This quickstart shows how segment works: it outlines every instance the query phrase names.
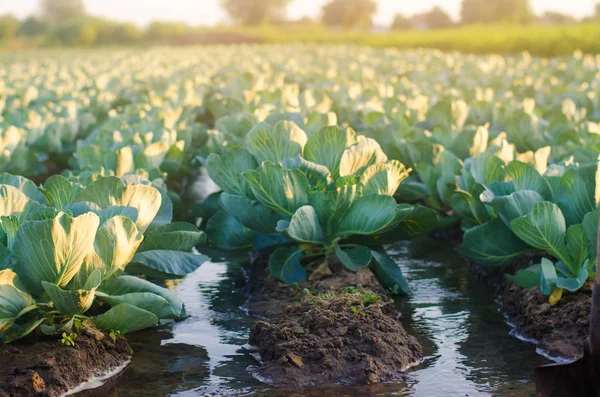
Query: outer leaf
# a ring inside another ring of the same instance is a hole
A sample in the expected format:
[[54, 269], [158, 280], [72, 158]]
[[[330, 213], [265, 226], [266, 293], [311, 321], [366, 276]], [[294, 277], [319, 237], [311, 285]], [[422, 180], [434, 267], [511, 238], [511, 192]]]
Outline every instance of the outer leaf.
[[308, 194], [310, 187], [308, 180], [304, 173], [299, 170], [284, 169], [281, 165], [270, 163], [264, 163], [258, 170], [246, 171], [243, 175], [248, 182], [257, 200], [268, 207], [276, 211], [291, 217], [297, 209], [309, 203], [309, 198]]
[[588, 213], [584, 216], [582, 224], [588, 241], [588, 245], [590, 250], [590, 259], [594, 260], [597, 254], [598, 227], [600, 219], [599, 213], [599, 209]]
[[537, 264], [524, 269], [518, 270], [515, 275], [505, 274], [505, 278], [524, 288], [531, 288], [540, 285], [541, 268], [541, 264]]
[[509, 177], [511, 178], [514, 185], [517, 190], [532, 190], [537, 192], [546, 200], [552, 200], [552, 189], [548, 183], [533, 166], [514, 160], [506, 166], [506, 171]]
[[174, 223], [151, 227], [146, 231], [143, 242], [139, 248], [138, 252], [153, 250], [189, 251], [194, 247], [206, 241], [206, 234], [198, 229], [192, 224], [185, 222], [176, 222]]
[[74, 203], [63, 207], [62, 211], [66, 213], [70, 213], [73, 217], [77, 217], [84, 214], [89, 212], [93, 212], [98, 213], [101, 209], [97, 204], [89, 202], [80, 202]]
[[278, 248], [271, 256], [269, 262], [269, 269], [274, 276], [287, 284], [292, 284], [306, 278], [306, 272], [301, 263], [300, 264], [300, 259], [303, 254], [302, 249], [296, 248]]
[[33, 306], [36, 303], [30, 295], [22, 291], [17, 274], [8, 268], [4, 270], [0, 270], [0, 335], [6, 331], [12, 326], [14, 321], [18, 318], [20, 313]]
[[134, 224], [137, 220], [138, 216], [138, 212], [136, 208], [123, 206], [112, 206], [104, 209], [95, 210], [91, 211], [94, 212], [99, 216], [101, 225], [105, 223], [108, 220], [114, 217], [119, 216], [128, 217]]
[[302, 171], [306, 175], [310, 185], [316, 189], [324, 192], [332, 181], [329, 170], [325, 166], [308, 161], [300, 156], [295, 156], [297, 157], [285, 159], [280, 162], [286, 169], [297, 169]]
[[355, 200], [350, 208], [342, 218], [337, 226], [335, 233], [335, 237], [343, 237], [358, 234], [373, 234], [381, 231], [390, 225], [395, 218], [398, 210], [397, 204], [393, 198], [389, 196], [375, 195], [368, 195]]
[[406, 168], [403, 164], [396, 160], [390, 160], [389, 162], [374, 164], [366, 169], [360, 179], [361, 186], [363, 195], [374, 194], [388, 195], [393, 196], [400, 184], [409, 174], [410, 170]]
[[115, 216], [104, 223], [97, 231], [94, 242], [94, 249], [88, 256], [80, 272], [77, 276], [76, 284], [81, 285], [93, 271], [98, 270], [103, 280], [120, 275], [133, 258], [144, 237], [137, 229], [132, 220], [123, 216]]
[[547, 202], [540, 202], [535, 204], [532, 210], [525, 216], [514, 219], [511, 223], [511, 229], [519, 238], [531, 246], [543, 251], [547, 252], [562, 262], [570, 266], [569, 258], [565, 243], [566, 223], [561, 211], [555, 204]]
[[32, 200], [16, 188], [9, 185], [0, 185], [0, 216], [17, 216], [20, 220], [29, 218], [34, 212], [38, 212], [40, 208], [45, 208], [42, 205]]
[[223, 211], [218, 211], [208, 222], [206, 228], [209, 241], [215, 248], [226, 250], [235, 250], [252, 247], [255, 236], [255, 232], [246, 227], [242, 224], [234, 217]]
[[165, 186], [160, 186], [139, 175], [129, 174], [119, 178], [128, 186], [132, 186], [141, 185], [155, 188], [159, 191], [161, 198], [159, 209], [155, 216], [152, 220], [151, 225], [156, 225], [167, 224], [171, 222], [173, 217], [173, 203]]
[[140, 184], [136, 185], [126, 185], [120, 178], [114, 177], [106, 177], [98, 180], [87, 187], [76, 195], [74, 200], [77, 202], [84, 201], [92, 202], [104, 209], [113, 206], [123, 206], [135, 208], [138, 212], [138, 218], [136, 222], [136, 226], [141, 232], [145, 231], [157, 215], [161, 206], [162, 198], [160, 191], [154, 187]]
[[586, 268], [582, 267], [578, 275], [573, 277], [558, 277], [555, 282], [557, 288], [565, 289], [569, 291], [574, 292], [578, 290], [583, 286], [587, 279], [589, 274]]
[[[576, 225], [573, 225], [568, 228], [566, 234], [566, 242], [570, 260], [575, 270], [579, 270], [588, 256], [588, 241], [585, 233], [584, 228], [580, 223]], [[577, 272], [571, 276], [578, 276], [580, 272]]]
[[223, 193], [220, 197], [221, 206], [227, 213], [233, 216], [242, 224], [251, 230], [266, 234], [272, 234], [276, 232], [277, 222], [281, 219], [281, 215], [271, 209], [260, 203], [242, 196]]
[[94, 236], [99, 224], [99, 217], [93, 213], [89, 213], [73, 218], [64, 213], [60, 213], [57, 217], [51, 220], [23, 222], [17, 232], [14, 245], [14, 253], [17, 259], [15, 269], [21, 277], [28, 290], [35, 294], [42, 292], [41, 282], [44, 281], [55, 284], [60, 287], [65, 287], [79, 271], [84, 259], [90, 254], [93, 249]]
[[408, 295], [409, 291], [409, 287], [405, 280], [399, 265], [388, 256], [379, 252], [372, 250], [371, 252], [373, 259], [369, 265], [377, 277], [380, 283], [388, 290], [397, 293]]
[[84, 288], [72, 291], [63, 289], [54, 284], [43, 281], [42, 282], [43, 287], [54, 307], [64, 314], [69, 315], [82, 314], [89, 310], [95, 298], [95, 292], [101, 282], [101, 274], [97, 269], [89, 277]]
[[131, 293], [117, 296], [103, 295], [101, 297], [112, 306], [116, 306], [120, 304], [129, 304], [148, 311], [155, 314], [160, 319], [174, 319], [178, 318], [178, 314], [174, 312], [172, 307], [169, 301], [161, 296], [150, 292], [139, 292], [135, 293]]
[[158, 317], [154, 314], [148, 311], [126, 303], [115, 306], [106, 312], [98, 316], [94, 320], [94, 322], [98, 328], [107, 331], [119, 331], [123, 333], [129, 333], [156, 326], [158, 325], [159, 321]]
[[460, 254], [473, 261], [484, 265], [495, 266], [501, 266], [510, 263], [516, 258], [526, 253], [535, 251], [511, 232], [511, 231], [500, 219], [496, 218], [481, 225], [472, 228], [466, 231], [463, 237], [463, 243], [455, 250]]
[[61, 175], [54, 175], [47, 179], [42, 190], [43, 193], [50, 205], [55, 207], [56, 209], [61, 210], [72, 202], [79, 189], [73, 186], [73, 184], [66, 178]]
[[22, 338], [28, 335], [40, 326], [47, 318], [42, 318], [33, 320], [24, 325], [17, 324], [13, 324], [13, 325], [4, 336], [3, 341], [8, 344], [14, 341]]
[[183, 302], [172, 292], [164, 288], [162, 288], [148, 281], [132, 276], [121, 276], [116, 278], [104, 281], [98, 289], [98, 292], [108, 296], [115, 297], [124, 295], [128, 295], [136, 293], [150, 293], [161, 296], [169, 302], [173, 311], [177, 317], [181, 317], [185, 316], [185, 312]]
[[0, 216], [0, 222], [1, 230], [5, 233], [6, 237], [6, 247], [10, 250], [9, 253], [13, 250], [14, 241], [15, 239], [19, 224], [19, 219], [14, 216]]
[[277, 231], [283, 232], [294, 241], [300, 242], [322, 244], [324, 243], [324, 235], [318, 219], [317, 213], [313, 207], [309, 205], [299, 208], [294, 214], [290, 222], [288, 223], [284, 221], [286, 224], [281, 227], [278, 226]]
[[[210, 259], [204, 255], [178, 251], [160, 250], [153, 250], [137, 253], [132, 260], [132, 265], [139, 265], [128, 269], [132, 271], [144, 273], [149, 273], [145, 268], [151, 269], [153, 275], [157, 272], [162, 275], [169, 276], [182, 277], [193, 272], [205, 262]], [[143, 267], [138, 266], [143, 264]]]
[[278, 162], [284, 159], [297, 156], [302, 155], [304, 147], [307, 141], [307, 137], [304, 131], [293, 122], [289, 121], [280, 121], [272, 126], [266, 123], [260, 123], [254, 126], [250, 132], [246, 135], [246, 142], [248, 149], [260, 164], [266, 161]]
[[505, 224], [510, 227], [510, 222], [514, 219], [525, 215], [531, 211], [534, 205], [538, 202], [544, 201], [543, 197], [536, 192], [531, 190], [521, 190], [506, 196], [495, 197], [490, 203], [490, 204], [496, 211]]
[[372, 257], [371, 251], [366, 247], [359, 246], [355, 248], [343, 250], [337, 244], [335, 247], [335, 253], [337, 257], [345, 268], [353, 272], [357, 272], [361, 268], [366, 268], [370, 264]]
[[344, 152], [350, 143], [355, 143], [356, 139], [356, 135], [354, 131], [350, 129], [346, 131], [341, 130], [336, 126], [331, 126], [323, 128], [314, 134], [308, 139], [304, 148], [304, 157], [308, 160], [315, 163], [320, 164], [328, 168], [335, 180], [339, 175], [340, 162]]
[[30, 180], [22, 176], [12, 175], [8, 173], [0, 173], [0, 185], [10, 185], [16, 188], [20, 191], [26, 196], [32, 200], [37, 202], [41, 204], [48, 204], [44, 196], [38, 189], [35, 184]]
[[357, 144], [345, 150], [340, 161], [340, 176], [357, 175], [361, 173], [368, 167], [374, 164], [385, 162], [387, 161], [387, 157], [382, 150], [379, 144], [374, 140], [370, 138], [359, 137], [359, 140]]
[[596, 209], [600, 201], [600, 184], [598, 180], [600, 177], [597, 164], [588, 166], [584, 166], [575, 168], [569, 168], [561, 178], [555, 193], [555, 200], [565, 217], [567, 225], [571, 225], [581, 223], [585, 214]]
[[254, 169], [258, 166], [255, 160], [247, 150], [239, 148], [235, 148], [230, 150], [223, 156], [212, 153], [207, 159], [206, 166], [210, 178], [225, 192], [252, 198], [252, 193], [246, 181], [241, 175], [245, 171]]
[[359, 188], [357, 184], [349, 184], [337, 187], [335, 190], [328, 191], [325, 203], [329, 207], [328, 211], [327, 230], [328, 233], [332, 230], [333, 224], [338, 222], [341, 217], [345, 214], [359, 195]]
[[504, 166], [504, 162], [496, 156], [490, 153], [480, 153], [473, 160], [470, 171], [476, 182], [481, 184], [486, 185], [492, 182], [500, 182], [504, 180], [506, 173]]
[[[407, 239], [426, 235], [434, 231], [440, 223], [436, 212], [428, 208], [419, 205], [415, 205], [410, 213], [398, 226], [399, 231], [403, 239]], [[398, 234], [396, 237], [400, 237]]]
[[548, 296], [552, 294], [556, 286], [556, 282], [558, 278], [554, 264], [546, 258], [542, 258], [541, 263], [541, 288], [542, 293]]

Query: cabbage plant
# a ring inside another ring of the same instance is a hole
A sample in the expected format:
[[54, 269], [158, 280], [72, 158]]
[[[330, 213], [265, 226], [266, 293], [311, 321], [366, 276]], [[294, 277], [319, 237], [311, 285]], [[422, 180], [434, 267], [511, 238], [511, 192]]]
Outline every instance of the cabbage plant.
[[480, 198], [495, 216], [490, 220], [467, 231], [458, 251], [468, 258], [480, 263], [495, 266], [502, 266], [527, 253], [538, 253], [548, 257], [541, 262], [507, 277], [525, 288], [540, 285], [542, 292], [552, 296], [552, 302], [556, 302], [564, 290], [577, 291], [595, 271], [599, 198], [596, 191], [599, 172], [598, 164], [579, 166], [551, 165], [543, 176], [531, 165], [515, 160], [505, 166], [506, 179], [489, 183]]
[[[212, 244], [223, 249], [231, 248], [279, 246], [270, 257], [269, 267], [273, 275], [287, 283], [295, 283], [308, 276], [307, 267], [313, 279], [331, 274], [330, 263], [334, 258], [350, 271], [370, 267], [384, 286], [397, 292], [408, 292], [399, 268], [378, 245], [363, 245], [352, 240], [365, 236], [373, 239], [393, 231], [402, 236], [411, 235], [423, 219], [415, 214], [432, 213], [422, 207], [419, 213], [409, 204], [397, 204], [393, 196], [401, 182], [408, 176], [409, 170], [397, 160], [389, 160], [376, 141], [356, 134], [352, 129], [343, 130], [336, 127], [325, 127], [309, 136], [293, 122], [283, 120], [273, 124], [259, 123], [246, 135], [246, 148], [234, 147], [222, 155], [212, 153], [207, 160], [208, 174], [222, 189], [217, 210], [206, 225]], [[403, 223], [409, 216], [414, 216], [410, 225]]]
[[161, 193], [147, 182], [109, 177], [100, 178], [84, 188], [59, 175], [49, 178], [40, 190], [26, 178], [0, 173], [0, 333], [7, 342], [23, 337], [39, 327], [48, 334], [72, 328], [74, 320], [91, 322], [101, 329], [111, 331], [132, 332], [185, 316], [182, 302], [168, 290], [133, 275], [143, 273], [151, 277], [178, 277], [193, 271], [205, 261], [207, 257], [188, 252], [196, 245], [204, 241], [206, 235], [187, 223], [171, 223], [166, 211], [161, 214], [162, 202]]

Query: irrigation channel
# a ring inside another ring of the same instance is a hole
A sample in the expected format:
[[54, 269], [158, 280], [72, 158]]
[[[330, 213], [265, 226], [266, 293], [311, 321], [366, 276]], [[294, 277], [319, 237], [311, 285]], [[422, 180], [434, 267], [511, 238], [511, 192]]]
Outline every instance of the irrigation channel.
[[178, 284], [173, 286], [185, 303], [190, 317], [185, 321], [160, 329], [130, 335], [130, 342], [135, 352], [128, 368], [99, 388], [85, 392], [84, 396], [126, 396], [135, 397], [178, 396], [373, 396], [433, 396], [437, 395], [458, 396], [533, 396], [535, 391], [533, 367], [550, 361], [537, 353], [535, 346], [514, 337], [489, 288], [469, 271], [467, 265], [447, 243], [426, 238], [389, 246], [392, 257], [400, 264], [412, 291], [411, 296], [395, 300], [405, 328], [419, 339], [424, 348], [424, 358], [418, 366], [411, 368], [407, 381], [366, 387], [350, 387], [335, 385], [289, 390], [271, 388], [252, 376], [252, 367], [256, 365], [252, 350], [246, 343], [250, 328], [255, 319], [247, 315], [243, 308], [246, 298], [243, 291], [246, 254], [223, 257], [213, 252], [212, 259]]

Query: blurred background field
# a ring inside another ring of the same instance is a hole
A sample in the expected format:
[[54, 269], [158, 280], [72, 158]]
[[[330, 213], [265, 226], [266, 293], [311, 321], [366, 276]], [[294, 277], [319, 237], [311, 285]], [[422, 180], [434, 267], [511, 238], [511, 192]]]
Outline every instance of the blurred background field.
[[[0, 48], [11, 51], [35, 48], [136, 46], [210, 44], [269, 43], [299, 43], [354, 44], [378, 47], [413, 48], [428, 48], [469, 53], [516, 53], [526, 51], [534, 55], [549, 57], [570, 54], [576, 50], [586, 53], [600, 53], [600, 4], [592, 0], [555, 1], [550, 0], [440, 0], [409, 3], [403, 0], [260, 0], [203, 0], [199, 2], [150, 0], [146, 3], [133, 0], [120, 2], [121, 11], [113, 5], [111, 13], [99, 8], [100, 0], [24, 0], [0, 4]], [[309, 7], [319, 11], [307, 15], [298, 7]], [[140, 8], [141, 18], [131, 14], [136, 7]], [[151, 19], [163, 15], [162, 19]], [[102, 3], [115, 3], [110, 0]]]

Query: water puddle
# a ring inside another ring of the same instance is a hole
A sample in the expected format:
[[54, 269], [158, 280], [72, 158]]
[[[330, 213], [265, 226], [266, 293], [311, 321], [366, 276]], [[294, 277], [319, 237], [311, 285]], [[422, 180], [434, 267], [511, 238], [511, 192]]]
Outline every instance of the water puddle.
[[247, 369], [256, 363], [245, 343], [253, 321], [241, 307], [244, 303], [242, 266], [248, 258], [247, 254], [225, 257], [215, 255], [196, 272], [172, 286], [184, 301], [190, 318], [161, 329], [130, 335], [130, 342], [135, 351], [130, 366], [117, 377], [95, 391], [86, 391], [85, 396], [121, 396], [136, 397], [179, 396], [268, 396], [272, 397], [323, 396], [484, 396], [534, 396], [533, 367], [549, 361], [536, 353], [534, 346], [509, 335], [511, 330], [498, 310], [491, 291], [469, 272], [464, 262], [446, 243], [426, 239], [389, 246], [391, 255], [402, 267], [413, 293], [411, 297], [395, 299], [401, 313], [404, 326], [423, 343], [425, 356], [422, 363], [411, 369], [409, 381], [366, 387], [347, 387], [336, 385], [290, 390], [272, 389], [252, 377]]

